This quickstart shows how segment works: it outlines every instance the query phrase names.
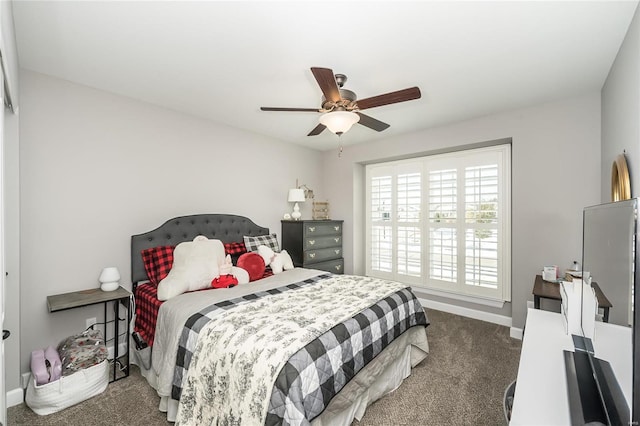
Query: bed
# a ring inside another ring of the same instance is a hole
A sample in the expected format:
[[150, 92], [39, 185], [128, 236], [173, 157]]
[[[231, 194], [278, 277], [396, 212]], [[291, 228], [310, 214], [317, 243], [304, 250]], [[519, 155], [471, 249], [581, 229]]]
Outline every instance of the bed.
[[159, 247], [169, 248], [200, 236], [221, 240], [231, 252], [248, 236], [269, 235], [269, 229], [257, 225], [246, 217], [224, 214], [206, 214], [173, 218], [152, 231], [132, 236], [131, 244], [132, 280], [136, 302], [135, 329], [151, 347], [151, 357], [146, 363], [143, 352], [134, 352], [133, 362], [139, 365], [143, 375], [161, 398], [159, 410], [167, 412], [167, 419], [178, 424], [278, 424], [350, 425], [354, 419], [360, 419], [368, 405], [398, 387], [413, 367], [426, 358], [428, 351], [426, 332], [428, 321], [422, 306], [407, 286], [398, 283], [351, 275], [335, 275], [319, 270], [296, 268], [230, 288], [204, 290], [185, 293], [163, 302], [154, 299], [153, 285], [148, 283], [150, 275], [142, 254]]

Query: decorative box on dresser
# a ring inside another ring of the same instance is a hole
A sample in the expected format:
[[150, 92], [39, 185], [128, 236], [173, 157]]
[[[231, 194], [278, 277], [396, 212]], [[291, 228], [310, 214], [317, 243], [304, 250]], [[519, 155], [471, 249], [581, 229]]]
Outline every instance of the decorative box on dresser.
[[344, 273], [344, 262], [342, 246], [342, 220], [282, 220], [282, 249], [287, 250], [291, 257], [295, 266], [322, 270], [339, 274]]

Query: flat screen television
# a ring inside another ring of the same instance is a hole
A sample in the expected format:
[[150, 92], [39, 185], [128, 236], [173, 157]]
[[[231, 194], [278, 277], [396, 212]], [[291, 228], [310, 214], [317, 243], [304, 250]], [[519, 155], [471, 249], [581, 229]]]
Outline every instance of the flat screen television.
[[[640, 270], [638, 236], [638, 198], [586, 207], [583, 212], [583, 237], [582, 274], [584, 278], [590, 276], [592, 284], [596, 282], [610, 303], [608, 322], [624, 327], [631, 327], [632, 349], [632, 392], [631, 403], [627, 405], [623, 395], [602, 395], [611, 389], [619, 388], [616, 377], [612, 372], [598, 375], [596, 370], [603, 366], [593, 353], [588, 353], [588, 362], [594, 370], [593, 375], [604, 408], [606, 421], [598, 421], [594, 424], [623, 424], [619, 419], [625, 419], [623, 423], [639, 424], [640, 416], [640, 343], [640, 322], [637, 309], [640, 286]], [[598, 321], [603, 319], [602, 310], [600, 310]]]

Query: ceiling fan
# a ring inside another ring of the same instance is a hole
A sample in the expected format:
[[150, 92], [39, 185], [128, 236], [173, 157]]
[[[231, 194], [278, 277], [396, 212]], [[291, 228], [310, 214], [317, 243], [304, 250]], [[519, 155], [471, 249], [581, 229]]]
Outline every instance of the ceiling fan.
[[311, 70], [323, 94], [320, 108], [261, 107], [261, 111], [319, 112], [324, 114], [319, 118], [319, 123], [307, 136], [319, 135], [327, 128], [335, 134], [340, 135], [347, 131], [357, 122], [379, 132], [387, 129], [390, 125], [360, 112], [362, 110], [421, 98], [421, 93], [418, 87], [409, 88], [359, 100], [354, 92], [342, 88], [347, 79], [345, 74], [334, 74], [331, 69], [325, 68], [312, 67]]

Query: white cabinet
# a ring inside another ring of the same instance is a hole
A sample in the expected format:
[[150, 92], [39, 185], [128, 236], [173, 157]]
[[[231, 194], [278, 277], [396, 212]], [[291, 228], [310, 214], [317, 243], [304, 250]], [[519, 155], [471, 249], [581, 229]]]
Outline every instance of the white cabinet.
[[[571, 425], [563, 350], [573, 351], [573, 342], [571, 336], [566, 334], [561, 314], [529, 308], [527, 315], [510, 425]], [[595, 328], [594, 350], [598, 358], [608, 361], [611, 365], [629, 406], [631, 406], [632, 390], [632, 339], [631, 328], [607, 323], [597, 322]]]

